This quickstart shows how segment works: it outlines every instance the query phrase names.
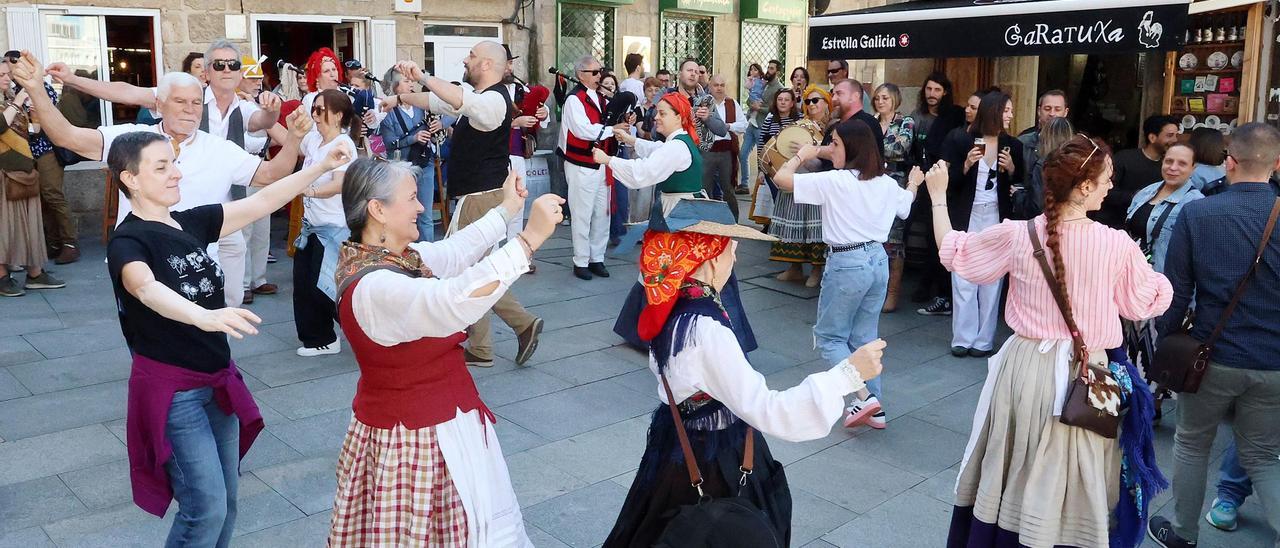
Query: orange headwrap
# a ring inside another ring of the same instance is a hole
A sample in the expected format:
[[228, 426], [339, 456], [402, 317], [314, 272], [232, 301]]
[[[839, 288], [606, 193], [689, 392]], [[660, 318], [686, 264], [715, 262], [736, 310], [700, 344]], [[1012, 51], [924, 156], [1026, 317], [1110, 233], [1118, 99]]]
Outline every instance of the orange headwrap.
[[337, 56], [330, 48], [322, 47], [311, 54], [306, 65], [306, 76], [309, 89], [313, 91], [322, 91], [317, 88], [318, 79], [321, 73], [322, 64], [325, 59], [329, 59], [333, 62], [335, 67], [341, 70], [342, 65]]
[[[805, 118], [811, 118], [806, 107], [808, 103], [805, 103], [810, 95], [816, 92], [823, 98], [827, 106], [828, 116], [832, 115], [832, 101], [831, 94], [824, 89], [811, 83], [803, 92], [801, 96], [797, 101], [803, 103], [801, 108]], [[820, 122], [825, 122], [825, 120], [817, 120]]]
[[[662, 232], [650, 230], [645, 233], [643, 245], [639, 261], [643, 287], [647, 303], [640, 315], [637, 328], [640, 339], [650, 341], [661, 332], [677, 300], [681, 286], [703, 263], [720, 255], [729, 245], [731, 238], [692, 232]], [[687, 112], [690, 103], [682, 97]]]
[[677, 92], [671, 92], [664, 95], [660, 100], [667, 102], [680, 117], [683, 130], [690, 135], [695, 145], [700, 144], [694, 124], [692, 112], [692, 107], [689, 99], [682, 94]]

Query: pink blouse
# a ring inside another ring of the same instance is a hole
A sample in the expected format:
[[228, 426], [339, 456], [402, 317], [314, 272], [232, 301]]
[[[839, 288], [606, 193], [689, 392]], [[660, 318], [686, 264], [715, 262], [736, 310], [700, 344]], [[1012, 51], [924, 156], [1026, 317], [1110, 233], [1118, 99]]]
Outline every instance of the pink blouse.
[[[1103, 350], [1121, 346], [1123, 339], [1120, 318], [1139, 320], [1155, 317], [1169, 307], [1172, 297], [1171, 284], [1165, 276], [1154, 271], [1134, 241], [1125, 233], [1098, 223], [1066, 223], [1062, 226], [1060, 245], [1066, 267], [1067, 289], [1074, 317], [1090, 350]], [[1008, 220], [977, 233], [953, 231], [946, 235], [940, 247], [940, 261], [947, 269], [976, 284], [992, 283], [1009, 273], [1011, 282], [1006, 309], [1006, 321], [1016, 334], [1032, 339], [1070, 339], [1070, 334], [1033, 252], [1025, 221]], [[1047, 242], [1044, 216], [1035, 218], [1042, 244]]]

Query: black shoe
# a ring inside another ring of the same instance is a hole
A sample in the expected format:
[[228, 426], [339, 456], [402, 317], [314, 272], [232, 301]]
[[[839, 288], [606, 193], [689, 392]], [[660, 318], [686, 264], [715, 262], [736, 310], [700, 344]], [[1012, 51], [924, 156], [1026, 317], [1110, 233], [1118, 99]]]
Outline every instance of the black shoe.
[[543, 329], [544, 323], [541, 318], [535, 318], [533, 323], [521, 333], [517, 335], [518, 346], [518, 350], [515, 362], [517, 365], [522, 366], [527, 362], [537, 348], [539, 341], [539, 337]]
[[591, 273], [587, 267], [579, 267], [575, 266], [573, 269], [573, 274], [580, 279], [585, 280], [591, 280], [593, 277]]
[[951, 354], [956, 357], [963, 357], [968, 356], [972, 349], [960, 346], [952, 346], [951, 349]]
[[968, 356], [976, 358], [984, 358], [989, 356], [993, 354], [995, 350], [981, 350], [974, 348], [968, 349]]
[[603, 278], [607, 278], [611, 276], [605, 267], [604, 262], [593, 262], [588, 264], [588, 269], [590, 273]]
[[468, 349], [464, 349], [464, 360], [467, 366], [484, 367], [492, 367], [494, 363], [492, 358], [486, 359], [475, 356]]
[[1154, 516], [1149, 519], [1147, 526], [1147, 531], [1150, 538], [1158, 545], [1165, 548], [1188, 548], [1196, 546], [1196, 542], [1183, 539], [1174, 532], [1171, 522], [1166, 518], [1159, 516]]
[[923, 308], [917, 309], [917, 313], [921, 315], [932, 316], [950, 316], [952, 313], [952, 308], [950, 300], [939, 297], [937, 297], [927, 306]]

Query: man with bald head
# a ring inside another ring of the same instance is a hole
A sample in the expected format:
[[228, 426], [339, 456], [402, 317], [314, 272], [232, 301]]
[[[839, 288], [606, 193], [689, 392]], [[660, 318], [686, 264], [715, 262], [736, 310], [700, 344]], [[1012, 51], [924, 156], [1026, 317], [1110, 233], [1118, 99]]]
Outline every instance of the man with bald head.
[[[412, 61], [400, 61], [396, 67], [400, 73], [422, 85], [425, 92], [384, 97], [382, 108], [388, 112], [402, 102], [440, 114], [459, 117], [455, 125], [451, 145], [450, 168], [447, 189], [448, 197], [458, 199], [449, 229], [453, 233], [480, 219], [503, 201], [502, 186], [510, 168], [510, 130], [513, 120], [512, 96], [503, 82], [508, 68], [507, 49], [497, 42], [483, 41], [474, 46], [464, 61], [464, 85], [460, 86], [429, 74]], [[523, 308], [511, 292], [507, 292], [493, 305], [493, 311], [517, 334], [518, 344], [516, 363], [523, 366], [536, 348], [543, 321]], [[469, 346], [463, 353], [469, 366], [492, 367], [493, 349], [489, 314], [468, 329]]]
[[726, 78], [721, 74], [716, 74], [709, 77], [709, 91], [714, 100], [712, 104], [716, 115], [727, 125], [728, 131], [724, 136], [714, 136], [710, 150], [703, 154], [703, 177], [704, 189], [709, 195], [725, 200], [737, 220], [739, 216], [735, 187], [737, 175], [740, 135], [746, 131], [749, 120], [741, 105], [727, 95], [727, 87]]

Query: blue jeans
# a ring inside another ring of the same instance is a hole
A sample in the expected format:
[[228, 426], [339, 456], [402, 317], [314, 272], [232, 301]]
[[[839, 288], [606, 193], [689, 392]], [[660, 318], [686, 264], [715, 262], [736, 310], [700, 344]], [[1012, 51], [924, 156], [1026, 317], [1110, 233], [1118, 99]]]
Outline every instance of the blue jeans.
[[434, 212], [433, 208], [435, 188], [435, 160], [431, 159], [427, 166], [421, 168], [417, 181], [418, 200], [425, 208], [424, 212], [418, 215], [417, 224], [419, 232], [418, 242], [430, 242], [434, 240]]
[[1246, 498], [1252, 494], [1253, 490], [1252, 483], [1244, 469], [1240, 464], [1234, 439], [1226, 449], [1220, 469], [1220, 477], [1217, 488], [1217, 496], [1220, 500], [1232, 502], [1238, 507], [1243, 504]]
[[[853, 351], [878, 337], [878, 321], [887, 294], [888, 276], [888, 258], [881, 244], [873, 243], [862, 249], [828, 254], [821, 284], [816, 324], [813, 328], [816, 346], [829, 366], [848, 358]], [[868, 390], [882, 399], [881, 380], [879, 376], [867, 383]]]
[[166, 547], [198, 546], [223, 548], [229, 545], [236, 520], [239, 465], [239, 424], [237, 416], [224, 414], [213, 397], [213, 388], [206, 387], [175, 393], [170, 407], [166, 428], [166, 435], [172, 447], [172, 458], [165, 464], [179, 508], [165, 544]]
[[759, 142], [760, 131], [757, 126], [749, 124], [744, 134], [739, 156], [739, 173], [740, 177], [739, 186], [750, 188], [748, 183], [749, 167], [749, 157], [754, 155], [757, 143]]

